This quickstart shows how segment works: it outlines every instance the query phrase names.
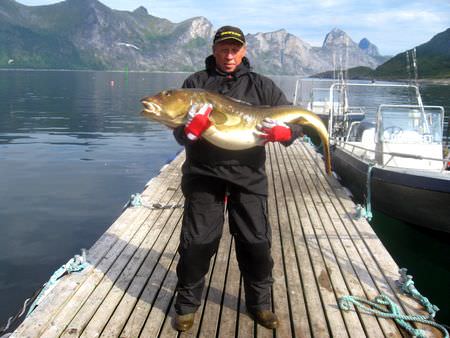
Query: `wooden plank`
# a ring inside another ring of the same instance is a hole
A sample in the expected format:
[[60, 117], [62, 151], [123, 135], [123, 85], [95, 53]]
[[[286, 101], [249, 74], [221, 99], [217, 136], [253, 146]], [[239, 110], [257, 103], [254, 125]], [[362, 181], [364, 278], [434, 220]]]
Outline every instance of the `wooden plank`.
[[[297, 154], [291, 149], [284, 154], [284, 159], [285, 163], [289, 162], [291, 166], [294, 162], [296, 171], [301, 173], [304, 177], [323, 225], [323, 232], [325, 247], [322, 246], [322, 253], [336, 257], [344, 282], [347, 286], [347, 288], [353, 295], [361, 297], [366, 297], [366, 295], [355, 270], [367, 269], [361, 265], [357, 265], [356, 261], [361, 261], [360, 256], [354, 248], [350, 239], [347, 243], [347, 248], [342, 242], [345, 235], [344, 229], [340, 228], [337, 232], [335, 227], [341, 226], [341, 219], [339, 218], [327, 192], [321, 189], [322, 185], [319, 178], [311, 169], [310, 163], [307, 156], [303, 157], [300, 165]], [[371, 315], [358, 313], [367, 337], [379, 337], [384, 335], [376, 319]], [[366, 273], [364, 277], [370, 280], [370, 276]], [[344, 296], [337, 294], [338, 297]], [[289, 159], [286, 153], [289, 153]], [[350, 254], [346, 253], [350, 250]]]
[[[329, 237], [331, 236], [339, 238], [346, 253], [340, 257], [345, 271], [350, 269], [345, 262], [352, 266], [353, 271], [352, 276], [355, 273], [362, 287], [350, 288], [353, 295], [371, 299], [378, 295], [380, 292], [374, 280], [379, 279], [381, 276], [371, 274], [365, 258], [358, 249], [356, 242], [360, 242], [361, 238], [356, 234], [348, 231], [349, 224], [351, 224], [352, 220], [343, 209], [330, 183], [330, 180], [334, 185], [338, 185], [334, 177], [325, 177], [319, 173], [316, 187], [330, 216], [334, 228], [331, 228], [332, 232], [327, 233]], [[364, 313], [359, 313], [365, 323], [368, 336], [373, 336], [377, 337], [381, 335], [376, 324], [372, 321], [377, 320], [385, 336], [394, 337], [402, 336], [400, 332], [393, 321], [379, 320], [374, 317]], [[314, 169], [314, 163], [307, 161], [301, 165], [313, 177], [318, 174]], [[297, 159], [301, 150], [308, 158], [308, 154], [304, 145], [300, 151], [299, 146], [290, 153], [290, 160]], [[368, 321], [368, 317], [372, 317], [372, 320]]]
[[233, 337], [237, 335], [236, 331], [239, 314], [238, 305], [239, 307], [239, 291], [240, 273], [237, 262], [234, 241], [232, 239], [229, 258], [227, 266], [226, 280], [222, 309], [220, 326], [219, 326], [217, 334], [218, 337]]
[[[160, 290], [161, 285], [174, 258], [178, 244], [179, 233], [178, 224], [180, 222], [182, 211], [178, 208], [167, 221], [163, 232], [147, 256], [134, 277], [129, 287], [118, 305], [115, 309], [107, 325], [103, 331], [102, 336], [114, 337], [119, 335], [126, 324], [132, 323], [133, 329], [132, 334], [128, 333], [129, 337], [138, 336], [156, 296]], [[136, 309], [143, 315], [137, 315], [135, 311]]]
[[[365, 256], [365, 261], [371, 261], [367, 266], [372, 276], [376, 276], [380, 273], [383, 277], [374, 279], [376, 283], [379, 290], [385, 293], [400, 305], [407, 314], [415, 315], [416, 314], [426, 314], [421, 305], [411, 298], [402, 294], [396, 284], [396, 282], [399, 278], [398, 267], [392, 257], [382, 243], [367, 221], [362, 219], [356, 220], [353, 216], [355, 213], [355, 205], [345, 192], [344, 188], [337, 182], [335, 182], [333, 188], [341, 203], [348, 217], [352, 222], [348, 224], [352, 225], [354, 233], [358, 235], [363, 241], [359, 247], [364, 252], [363, 246], [365, 246], [369, 255]], [[423, 329], [427, 337], [439, 337], [443, 335], [438, 330], [426, 325], [417, 324], [418, 328]], [[311, 156], [315, 164], [321, 166], [323, 162], [319, 155], [316, 154]], [[311, 155], [313, 150], [305, 148]], [[404, 336], [409, 336], [405, 332]]]
[[[339, 233], [336, 232], [334, 222], [337, 220], [330, 217], [330, 213], [333, 213], [334, 209], [331, 203], [327, 203], [326, 194], [318, 190], [320, 183], [314, 173], [310, 175], [306, 169], [309, 168], [309, 161], [304, 159], [301, 166], [298, 167], [305, 179], [323, 226], [323, 240], [322, 253], [336, 258], [344, 283], [351, 292], [357, 296], [364, 297], [365, 295], [352, 264], [352, 260], [359, 258], [357, 257], [348, 256], [342, 244]], [[379, 337], [383, 335], [376, 319], [371, 316], [359, 314], [359, 318], [362, 322], [363, 328], [367, 336], [372, 337]], [[337, 297], [341, 297], [342, 295], [337, 294]], [[289, 160], [285, 158], [285, 161]]]
[[[162, 285], [149, 313], [145, 323], [140, 334], [143, 337], [155, 337], [159, 336], [164, 337], [177, 337], [179, 332], [172, 328], [172, 320], [175, 315], [174, 309], [172, 305], [175, 297], [175, 291], [177, 283], [176, 270], [176, 266], [178, 262], [178, 255], [176, 255], [170, 266]], [[121, 337], [136, 337], [122, 334]], [[161, 335], [161, 332], [165, 327], [167, 331]], [[178, 227], [180, 229], [180, 223]]]
[[[290, 227], [295, 245], [293, 245], [297, 259], [301, 277], [300, 278], [302, 289], [308, 309], [307, 309], [304, 318], [308, 317], [310, 325], [310, 329], [313, 336], [322, 337], [327, 337], [329, 333], [329, 329], [323, 309], [323, 305], [314, 274], [314, 253], [310, 252], [310, 247], [307, 242], [308, 240], [304, 233], [303, 224], [311, 222], [308, 216], [305, 212], [299, 214], [298, 211], [294, 216], [293, 221], [294, 225]], [[272, 162], [276, 163], [275, 149], [271, 148], [271, 154]], [[287, 207], [291, 214], [297, 211], [292, 205]], [[297, 190], [296, 194], [301, 194]], [[277, 177], [278, 181], [281, 178]], [[273, 192], [271, 195], [275, 196]]]
[[[122, 300], [124, 303], [119, 305], [116, 311], [119, 315], [123, 312], [128, 313], [128, 308], [133, 306], [132, 311], [120, 335], [124, 337], [138, 337], [153, 306], [157, 306], [161, 304], [170, 304], [173, 293], [168, 291], [167, 284], [174, 288], [176, 283], [176, 276], [171, 266], [176, 264], [178, 260], [176, 256], [176, 251], [178, 246], [181, 223], [181, 218], [176, 225], [175, 231], [163, 253], [155, 269], [146, 283], [145, 286], [136, 303], [135, 297], [130, 296]], [[113, 334], [117, 332], [114, 323], [114, 317], [109, 321], [111, 322], [102, 334], [106, 336], [114, 336]], [[141, 280], [147, 278], [145, 271], [138, 273], [136, 278]], [[167, 305], [159, 309], [163, 312], [167, 311], [168, 307]]]
[[305, 298], [301, 283], [303, 280], [298, 267], [294, 244], [290, 230], [289, 221], [287, 211], [290, 207], [282, 195], [283, 194], [280, 173], [273, 145], [269, 146], [269, 163], [267, 171], [270, 178], [269, 182], [269, 215], [272, 226], [273, 242], [273, 250], [275, 262], [275, 288], [279, 288], [274, 294], [274, 303], [276, 312], [280, 318], [280, 326], [277, 330], [277, 334], [283, 337], [295, 334], [305, 338], [310, 336], [309, 314], [306, 308]]
[[[309, 252], [311, 258], [316, 280], [324, 306], [324, 312], [328, 321], [332, 335], [345, 336], [349, 334], [359, 334], [359, 336], [364, 336], [364, 332], [355, 313], [341, 313], [337, 306], [336, 292], [340, 292], [347, 289], [339, 273], [339, 269], [335, 257], [323, 255], [322, 248], [326, 244], [323, 240], [323, 226], [320, 218], [316, 210], [309, 190], [303, 177], [300, 176], [298, 191], [301, 193], [296, 195], [298, 205], [297, 210], [301, 216], [304, 211], [306, 216], [302, 218], [302, 225]], [[279, 154], [281, 150], [279, 145], [277, 145], [277, 160], [279, 165], [283, 162]], [[308, 308], [309, 313], [313, 313], [318, 308]], [[282, 184], [289, 184], [287, 181]]]
[[[215, 256], [212, 268], [212, 275], [210, 284], [208, 285], [207, 296], [204, 302], [204, 306], [203, 315], [200, 320], [198, 331], [191, 330], [187, 335], [183, 335], [187, 337], [193, 337], [198, 334], [207, 337], [212, 337], [216, 336], [220, 324], [222, 303], [226, 281], [231, 244], [232, 237], [229, 231], [228, 221], [226, 222], [224, 228], [223, 235], [216, 255]], [[233, 297], [237, 295], [229, 295]]]
[[[121, 326], [125, 324], [129, 314], [123, 307], [118, 308], [119, 303], [126, 294], [136, 299], [136, 301], [145, 283], [144, 278], [148, 279], [150, 272], [154, 269], [168, 244], [174, 237], [172, 248], [175, 252], [178, 236], [173, 236], [175, 226], [181, 217], [182, 209], [170, 210], [163, 210], [163, 214], [167, 214], [167, 217], [160, 217], [147, 235], [145, 240], [131, 258], [128, 264], [119, 277], [112, 288], [103, 300], [93, 317], [89, 319], [89, 323], [83, 331], [82, 337], [89, 337], [98, 336], [105, 326], [108, 320], [113, 327], [114, 325], [116, 333], [120, 333]], [[181, 192], [177, 192], [178, 204], [181, 199]], [[113, 332], [109, 331], [109, 336], [114, 336]], [[133, 288], [129, 287], [133, 283]], [[135, 279], [141, 276], [145, 277]], [[113, 320], [109, 320], [113, 316]], [[141, 272], [138, 276], [139, 270]]]
[[241, 273], [240, 283], [239, 296], [239, 307], [237, 327], [236, 337], [243, 337], [241, 338], [253, 337], [256, 323], [251, 319], [247, 313], [247, 310], [245, 304], [245, 294], [243, 280]]
[[[149, 245], [153, 244], [158, 235], [162, 230], [160, 225], [165, 223], [170, 214], [161, 210], [155, 210], [152, 217], [146, 220], [141, 226], [138, 232], [128, 242], [124, 250], [115, 258], [114, 263], [111, 267], [99, 271], [99, 277], [104, 277], [99, 281], [93, 282], [85, 288], [87, 292], [79, 296], [81, 301], [76, 303], [81, 305], [62, 336], [72, 337], [71, 332], [78, 332], [78, 334], [84, 331], [89, 322], [110, 291], [119, 280], [121, 275], [126, 268], [133, 256], [137, 255], [136, 261], [140, 262], [144, 259], [143, 252], [147, 252], [146, 247], [143, 251], [138, 248], [144, 243], [146, 238], [151, 238]], [[133, 274], [138, 266], [131, 264], [132, 270], [124, 275]], [[173, 193], [170, 199], [164, 202], [171, 203], [179, 201], [173, 199]], [[72, 299], [70, 309], [76, 306], [75, 299]], [[125, 284], [130, 280], [126, 276], [124, 283]], [[98, 336], [101, 332], [95, 332]], [[126, 286], [124, 285], [118, 290]], [[149, 232], [152, 235], [148, 236]]]

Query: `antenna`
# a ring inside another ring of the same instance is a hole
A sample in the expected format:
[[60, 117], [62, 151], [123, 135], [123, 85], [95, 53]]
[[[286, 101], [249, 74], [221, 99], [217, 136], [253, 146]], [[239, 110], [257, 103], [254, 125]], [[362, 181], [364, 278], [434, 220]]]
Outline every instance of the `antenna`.
[[[429, 131], [429, 126], [428, 122], [426, 118], [425, 110], [420, 92], [418, 80], [418, 68], [417, 59], [416, 48], [414, 48], [406, 52], [407, 62], [407, 68], [409, 80], [409, 85], [412, 85], [411, 70], [411, 66], [412, 66], [414, 74], [414, 86], [416, 94], [416, 96], [424, 121], [425, 129], [428, 133]], [[411, 56], [409, 56], [409, 53], [411, 53]]]
[[408, 78], [408, 83], [411, 84], [411, 70], [410, 68], [411, 64], [409, 54], [410, 51], [408, 49], [406, 52], [406, 67]]
[[346, 44], [345, 42], [346, 49], [345, 66], [345, 78], [346, 80], [349, 79], [348, 68], [349, 70], [349, 38], [346, 38]]
[[333, 55], [332, 53], [333, 57], [333, 80], [336, 80], [336, 52], [337, 51], [333, 50]]
[[412, 51], [412, 56], [413, 68], [414, 74], [415, 84], [418, 85], [418, 70], [417, 61], [416, 48], [413, 48]]

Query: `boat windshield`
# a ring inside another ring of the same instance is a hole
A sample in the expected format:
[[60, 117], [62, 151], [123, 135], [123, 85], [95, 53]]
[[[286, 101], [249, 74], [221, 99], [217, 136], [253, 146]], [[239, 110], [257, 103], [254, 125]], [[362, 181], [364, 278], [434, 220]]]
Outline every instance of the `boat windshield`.
[[312, 89], [309, 95], [309, 99], [308, 103], [307, 108], [317, 114], [329, 114], [331, 107], [329, 99], [329, 92], [328, 88], [312, 88]]
[[443, 118], [444, 112], [442, 107], [434, 106], [418, 106], [396, 105], [380, 105], [377, 117], [378, 121], [378, 140], [384, 143], [397, 143], [408, 144], [412, 143], [437, 144], [442, 144], [443, 126]]

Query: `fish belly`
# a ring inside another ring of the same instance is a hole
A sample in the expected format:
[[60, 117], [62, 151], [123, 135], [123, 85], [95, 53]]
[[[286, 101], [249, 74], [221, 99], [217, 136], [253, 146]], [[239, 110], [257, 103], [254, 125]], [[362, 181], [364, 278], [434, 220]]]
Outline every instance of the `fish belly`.
[[212, 125], [202, 136], [211, 143], [221, 148], [232, 150], [241, 150], [263, 145], [263, 140], [256, 137], [253, 130], [249, 129], [239, 130], [223, 131], [219, 130]]

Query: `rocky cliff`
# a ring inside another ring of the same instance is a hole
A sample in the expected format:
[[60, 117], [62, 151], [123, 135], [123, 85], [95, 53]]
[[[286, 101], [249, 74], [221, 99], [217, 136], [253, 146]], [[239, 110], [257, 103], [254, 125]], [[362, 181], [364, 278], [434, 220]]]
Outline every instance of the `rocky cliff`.
[[[205, 17], [196, 17], [177, 23], [150, 15], [144, 7], [140, 7], [132, 12], [113, 10], [96, 0], [67, 0], [56, 4], [44, 6], [24, 6], [13, 0], [0, 0], [0, 67], [95, 69], [157, 71], [193, 71], [203, 68], [204, 59], [211, 51], [211, 42], [215, 31], [212, 25]], [[274, 32], [251, 34], [247, 35], [249, 58], [255, 70], [268, 74], [284, 74], [307, 75], [340, 67], [366, 66], [374, 68], [384, 61], [376, 47], [367, 40], [358, 45], [343, 31], [335, 29], [328, 33], [321, 47], [313, 47], [298, 37], [282, 29]]]

